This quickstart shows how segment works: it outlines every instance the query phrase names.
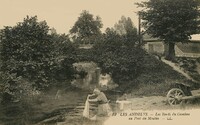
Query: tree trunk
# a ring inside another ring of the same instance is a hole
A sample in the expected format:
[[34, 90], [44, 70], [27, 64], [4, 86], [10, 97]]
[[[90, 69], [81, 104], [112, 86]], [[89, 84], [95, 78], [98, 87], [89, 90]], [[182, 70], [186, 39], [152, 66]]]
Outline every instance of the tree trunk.
[[166, 59], [171, 61], [175, 61], [175, 43], [171, 42], [169, 42], [168, 45], [168, 49], [166, 57]]

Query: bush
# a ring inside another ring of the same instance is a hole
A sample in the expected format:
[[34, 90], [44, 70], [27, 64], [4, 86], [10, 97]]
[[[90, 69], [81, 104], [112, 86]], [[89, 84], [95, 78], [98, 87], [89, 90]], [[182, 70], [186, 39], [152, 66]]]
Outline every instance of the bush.
[[[76, 60], [76, 47], [72, 44], [67, 35], [61, 35], [54, 33], [50, 33], [49, 27], [45, 21], [38, 22], [37, 17], [29, 17], [27, 16], [23, 22], [19, 22], [16, 26], [10, 27], [6, 27], [2, 29], [0, 35], [2, 48], [1, 51], [1, 71], [3, 75], [2, 78], [3, 82], [1, 81], [4, 87], [6, 87], [10, 95], [20, 96], [16, 93], [21, 92], [20, 87], [30, 86], [30, 87], [38, 90], [45, 89], [52, 84], [59, 83], [55, 81], [60, 81], [69, 80], [73, 79], [73, 75], [75, 72], [72, 65]], [[23, 83], [21, 80], [18, 79], [23, 79]]]
[[106, 34], [104, 34], [104, 38], [100, 41], [95, 44], [93, 50], [93, 58], [102, 69], [102, 71], [111, 75], [115, 83], [122, 84], [133, 80], [138, 76], [140, 75], [142, 68], [143, 62], [143, 58], [146, 53], [144, 50], [137, 46], [130, 46], [130, 43], [127, 43], [127, 41], [124, 41], [123, 37], [122, 37], [115, 32], [110, 30], [107, 30]]
[[60, 34], [51, 34], [51, 40], [53, 41], [54, 51], [52, 52], [53, 58], [53, 60], [51, 70], [51, 78], [52, 78], [58, 82], [62, 82], [66, 80], [69, 81], [73, 79], [74, 78], [74, 74], [76, 73], [73, 67], [73, 62], [74, 64], [77, 60], [77, 46], [72, 43], [67, 35], [63, 34], [59, 35]]
[[21, 76], [35, 82], [37, 87], [43, 87], [48, 85], [46, 84], [49, 79], [48, 75], [52, 60], [51, 53], [53, 49], [52, 42], [49, 35], [48, 34], [49, 28], [45, 21], [41, 22], [37, 22], [37, 17], [30, 17], [32, 18], [26, 17], [23, 22], [18, 23], [16, 26], [12, 27], [6, 27], [1, 31], [3, 32], [1, 37], [2, 47], [1, 53], [2, 65], [1, 69], [3, 72], [7, 72], [9, 74], [16, 74], [16, 78], [20, 76]]

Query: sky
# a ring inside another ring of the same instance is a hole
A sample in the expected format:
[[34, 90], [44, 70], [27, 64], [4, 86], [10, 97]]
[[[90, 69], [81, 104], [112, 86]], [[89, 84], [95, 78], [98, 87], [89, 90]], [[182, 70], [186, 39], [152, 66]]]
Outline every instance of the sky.
[[[1, 29], [5, 26], [12, 26], [16, 25], [17, 22], [22, 22], [24, 18], [28, 15], [33, 16], [37, 15], [39, 21], [41, 21], [45, 20], [50, 27], [51, 28], [55, 28], [58, 34], [59, 33], [69, 33], [69, 31], [73, 26], [75, 22], [78, 18], [83, 10], [87, 10], [88, 11], [95, 16], [100, 16], [102, 20], [103, 26], [102, 31], [103, 31], [108, 27], [113, 27], [114, 25], [121, 17], [123, 15], [126, 17], [130, 17], [132, 20], [135, 26], [138, 27], [138, 17], [136, 13], [140, 10], [134, 3], [143, 1], [145, 0], [0, 0], [0, 29]], [[199, 39], [200, 39], [200, 35], [196, 35], [196, 36], [192, 38]]]
[[139, 10], [134, 3], [136, 2], [140, 2], [143, 0], [0, 0], [1, 5], [0, 10], [0, 30], [4, 26], [12, 26], [16, 25], [17, 22], [22, 22], [24, 17], [28, 16], [26, 15], [33, 16], [37, 15], [39, 21], [47, 20], [46, 21], [47, 23], [51, 28], [54, 27], [58, 33], [68, 33], [70, 29], [71, 29], [83, 10], [87, 10], [92, 14], [95, 16], [100, 16], [102, 20], [103, 26], [102, 30], [104, 31], [107, 27], [113, 27], [113, 26], [121, 17], [123, 15], [131, 18], [135, 26], [138, 26], [138, 17], [136, 13]]

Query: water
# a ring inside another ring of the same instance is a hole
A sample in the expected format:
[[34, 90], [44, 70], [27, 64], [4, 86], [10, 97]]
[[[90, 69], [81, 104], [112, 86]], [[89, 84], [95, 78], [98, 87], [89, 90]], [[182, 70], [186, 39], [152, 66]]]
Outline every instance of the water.
[[[99, 121], [100, 122], [95, 122], [82, 117], [82, 115], [86, 98], [89, 93], [88, 91], [83, 91], [79, 89], [74, 89], [76, 90], [71, 89], [73, 90], [63, 91], [61, 92], [61, 96], [57, 99], [55, 99], [56, 91], [52, 91], [38, 97], [34, 100], [29, 98], [26, 102], [10, 103], [5, 105], [1, 105], [0, 110], [0, 124], [3, 125], [39, 125], [41, 124], [52, 125], [98, 125], [103, 124]], [[90, 114], [92, 117], [95, 113], [96, 105], [94, 104], [90, 106]], [[109, 99], [113, 100], [115, 96], [112, 92], [111, 94], [106, 93]]]

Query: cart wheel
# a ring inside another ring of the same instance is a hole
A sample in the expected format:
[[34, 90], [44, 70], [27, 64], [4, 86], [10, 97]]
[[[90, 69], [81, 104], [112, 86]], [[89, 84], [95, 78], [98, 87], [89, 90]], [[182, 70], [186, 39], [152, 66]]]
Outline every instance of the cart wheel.
[[167, 100], [170, 105], [178, 105], [182, 103], [184, 101], [180, 99], [182, 98], [181, 97], [185, 96], [184, 92], [180, 89], [176, 88], [174, 88], [170, 90], [167, 95]]

